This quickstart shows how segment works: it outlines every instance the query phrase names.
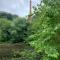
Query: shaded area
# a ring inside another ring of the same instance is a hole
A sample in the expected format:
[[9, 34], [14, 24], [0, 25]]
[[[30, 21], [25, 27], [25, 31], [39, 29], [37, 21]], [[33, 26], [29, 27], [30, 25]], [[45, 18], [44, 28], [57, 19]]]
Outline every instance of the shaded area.
[[27, 44], [25, 43], [19, 43], [15, 44], [0, 44], [0, 60], [13, 60], [11, 59], [16, 60], [35, 60], [36, 56], [35, 57], [36, 52], [35, 54], [34, 49]]

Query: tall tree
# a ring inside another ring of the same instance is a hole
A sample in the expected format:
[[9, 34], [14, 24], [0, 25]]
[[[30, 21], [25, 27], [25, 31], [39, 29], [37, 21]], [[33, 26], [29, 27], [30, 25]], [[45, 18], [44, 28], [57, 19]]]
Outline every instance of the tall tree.
[[33, 32], [35, 33], [33, 34], [28, 38], [30, 42], [28, 43], [32, 44], [30, 45], [36, 48], [34, 49], [38, 52], [36, 53], [43, 52], [42, 55], [44, 56], [40, 59], [43, 60], [59, 60], [60, 58], [59, 59], [60, 53], [60, 36], [59, 38], [60, 34], [60, 7], [59, 9], [60, 5], [60, 0], [44, 0], [41, 2], [42, 3], [38, 5], [38, 8], [33, 8], [35, 9], [34, 14], [35, 15], [32, 23], [32, 27], [31, 27]]

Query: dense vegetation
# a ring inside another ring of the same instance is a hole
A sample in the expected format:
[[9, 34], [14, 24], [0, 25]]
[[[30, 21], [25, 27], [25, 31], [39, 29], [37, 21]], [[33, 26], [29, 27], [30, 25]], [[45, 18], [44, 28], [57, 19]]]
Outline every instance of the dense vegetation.
[[[29, 55], [27, 54], [30, 54], [26, 51], [24, 51], [23, 56], [29, 57], [30, 56], [32, 56], [32, 57], [31, 58], [38, 56], [36, 60], [58, 60], [60, 59], [60, 0], [42, 0], [40, 4], [37, 5], [37, 7], [34, 7], [34, 13], [31, 15], [33, 15], [32, 20], [30, 25], [26, 18], [22, 18], [15, 15], [13, 15], [3, 12], [5, 13], [0, 13], [0, 43], [4, 42], [5, 44], [5, 42], [10, 43], [18, 43], [22, 42], [26, 43], [34, 48], [34, 49], [33, 53], [32, 53]], [[31, 60], [32, 59], [30, 59], [27, 60]], [[33, 59], [32, 60], [34, 60], [36, 59]], [[32, 55], [34, 55], [33, 57]]]
[[60, 0], [43, 0], [39, 6], [38, 4], [38, 8], [33, 8], [35, 9], [34, 13], [35, 17], [34, 15], [35, 18], [32, 23], [32, 27], [31, 27], [33, 32], [35, 33], [30, 35], [32, 36], [29, 36], [29, 41], [32, 41], [28, 43], [32, 44], [30, 45], [34, 47], [36, 52], [38, 53], [42, 53], [42, 57], [41, 60], [60, 60], [60, 7], [59, 9], [60, 5]]
[[[27, 31], [28, 32], [27, 26], [28, 28], [28, 24], [25, 18], [21, 18], [15, 15], [8, 14], [9, 13], [0, 13], [0, 42], [8, 42], [15, 43], [24, 41], [28, 35]], [[8, 16], [9, 16], [11, 18], [8, 18]], [[10, 16], [8, 15], [12, 15]]]

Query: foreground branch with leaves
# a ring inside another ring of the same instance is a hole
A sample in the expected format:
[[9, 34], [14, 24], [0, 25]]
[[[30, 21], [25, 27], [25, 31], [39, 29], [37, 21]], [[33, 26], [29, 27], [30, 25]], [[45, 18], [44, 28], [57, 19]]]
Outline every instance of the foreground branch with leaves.
[[29, 36], [28, 41], [29, 39], [30, 43], [29, 41], [30, 45], [34, 47], [36, 52], [38, 53], [43, 52], [42, 55], [43, 55], [41, 59], [42, 60], [59, 60], [60, 58], [60, 0], [43, 0], [40, 5], [36, 6], [39, 8], [33, 8], [35, 9], [34, 14], [35, 15], [33, 20], [31, 29], [33, 30], [31, 31], [35, 33], [31, 34], [31, 36]]

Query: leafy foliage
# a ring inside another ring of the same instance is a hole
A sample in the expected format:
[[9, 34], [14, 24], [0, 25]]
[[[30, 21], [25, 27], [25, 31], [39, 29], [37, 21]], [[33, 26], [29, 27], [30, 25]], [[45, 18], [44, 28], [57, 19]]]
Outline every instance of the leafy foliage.
[[[42, 0], [41, 4], [40, 4], [36, 7], [34, 7], [34, 12], [33, 16], [34, 14], [33, 19], [31, 24], [29, 27], [29, 24], [26, 20], [25, 18], [21, 18], [17, 17], [13, 18], [13, 20], [9, 18], [10, 16], [11, 18], [10, 14], [8, 18], [7, 20], [3, 12], [2, 16], [1, 14], [0, 21], [0, 42], [9, 42], [14, 43], [25, 42], [25, 41], [29, 44], [34, 48], [35, 48], [35, 51], [32, 53], [31, 54], [32, 58], [33, 58], [37, 55], [37, 57], [39, 53], [39, 57], [42, 57], [38, 59], [41, 60], [60, 60], [60, 0]], [[21, 52], [21, 53], [24, 58], [25, 54], [27, 58], [28, 56], [29, 58], [30, 54], [29, 55], [25, 53], [30, 53], [26, 51], [23, 52]], [[34, 53], [35, 52], [37, 52], [37, 54]], [[34, 57], [32, 56], [33, 54], [34, 56]]]
[[34, 47], [37, 52], [37, 53], [42, 52], [44, 52], [42, 54], [43, 56], [41, 60], [59, 60], [60, 52], [59, 48], [60, 49], [59, 45], [60, 47], [60, 36], [59, 38], [60, 34], [60, 7], [59, 9], [60, 5], [60, 0], [43, 0], [39, 6], [38, 4], [38, 8], [33, 8], [35, 9], [34, 13], [35, 17], [34, 15], [35, 19], [33, 19], [32, 25], [31, 29], [33, 30], [31, 31], [35, 33], [30, 35], [32, 36], [29, 36], [28, 41], [29, 39], [30, 43], [29, 41], [30, 45]]
[[8, 35], [10, 35], [9, 30], [11, 26], [11, 21], [7, 21], [9, 20], [2, 18], [4, 19], [0, 19], [0, 42], [4, 42], [9, 40], [10, 36]]
[[[4, 15], [4, 13], [3, 14], [1, 13], [1, 16], [0, 17], [1, 17], [0, 19], [0, 42], [11, 42], [11, 43], [19, 43], [19, 42], [22, 42], [25, 41], [28, 35], [29, 32], [28, 30], [28, 24], [25, 18], [19, 18], [19, 17], [16, 17], [16, 18], [13, 15], [11, 15], [13, 19], [14, 18], [13, 20], [11, 19], [9, 20], [9, 19], [6, 19], [6, 17], [3, 17], [2, 15]], [[5, 14], [7, 14], [7, 17], [9, 14], [5, 13]], [[1, 16], [2, 16], [2, 17]]]

